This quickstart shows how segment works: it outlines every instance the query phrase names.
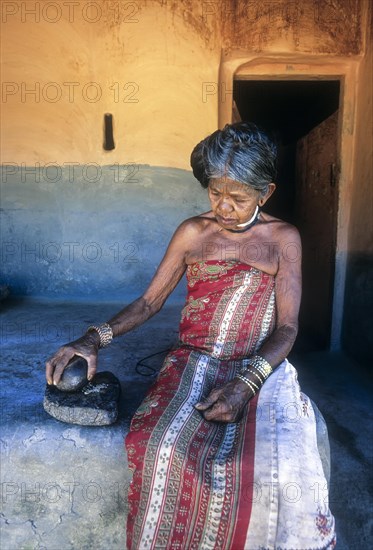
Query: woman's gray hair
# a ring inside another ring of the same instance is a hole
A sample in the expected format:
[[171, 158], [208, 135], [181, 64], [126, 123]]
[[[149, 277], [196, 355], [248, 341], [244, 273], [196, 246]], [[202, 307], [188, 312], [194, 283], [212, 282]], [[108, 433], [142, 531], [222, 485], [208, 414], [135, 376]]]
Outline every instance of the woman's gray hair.
[[249, 186], [265, 194], [268, 188], [268, 184], [275, 181], [276, 175], [277, 147], [266, 134], [252, 123], [241, 122], [225, 126], [222, 130], [216, 131], [196, 145], [191, 155], [191, 164], [194, 175], [204, 188], [207, 188], [210, 179], [226, 177], [232, 180]]

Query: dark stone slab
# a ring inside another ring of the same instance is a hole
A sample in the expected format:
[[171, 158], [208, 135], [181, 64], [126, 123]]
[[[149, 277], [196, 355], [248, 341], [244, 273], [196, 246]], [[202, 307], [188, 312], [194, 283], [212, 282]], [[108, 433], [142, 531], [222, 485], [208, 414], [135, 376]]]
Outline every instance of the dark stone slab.
[[118, 416], [118, 406], [121, 388], [119, 380], [110, 372], [100, 372], [95, 375], [95, 378], [78, 391], [72, 392], [61, 391], [55, 386], [46, 385], [43, 405], [46, 412], [56, 419], [67, 423], [88, 426], [102, 426], [109, 425], [115, 422]]
[[63, 372], [62, 376], [59, 382], [56, 386], [59, 390], [68, 392], [77, 391], [81, 389], [88, 383], [87, 374], [88, 366], [87, 361], [83, 358], [75, 355], [65, 368]]

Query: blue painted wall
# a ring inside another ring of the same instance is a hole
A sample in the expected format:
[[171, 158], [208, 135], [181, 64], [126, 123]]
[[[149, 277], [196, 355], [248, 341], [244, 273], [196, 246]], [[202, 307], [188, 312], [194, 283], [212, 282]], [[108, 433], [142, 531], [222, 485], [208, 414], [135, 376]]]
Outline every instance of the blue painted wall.
[[[141, 294], [149, 282], [162, 257], [169, 240], [179, 223], [184, 219], [209, 209], [207, 195], [189, 171], [179, 169], [144, 166], [109, 166], [88, 165], [75, 167], [68, 166], [37, 170], [3, 167], [2, 178], [2, 230], [1, 234], [2, 266], [0, 283], [10, 285], [12, 294], [68, 300], [111, 301], [127, 302]], [[185, 292], [185, 283], [181, 282], [169, 300], [181, 303]]]

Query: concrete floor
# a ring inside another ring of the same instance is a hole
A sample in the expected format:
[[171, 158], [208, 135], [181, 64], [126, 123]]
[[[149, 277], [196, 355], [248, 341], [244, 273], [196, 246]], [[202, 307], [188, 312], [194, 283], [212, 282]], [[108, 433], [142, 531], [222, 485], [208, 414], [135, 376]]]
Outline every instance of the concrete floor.
[[[58, 346], [79, 336], [90, 323], [104, 321], [119, 309], [118, 304], [68, 304], [9, 299], [3, 303], [1, 356], [2, 362], [2, 470], [2, 513], [1, 550], [117, 550], [125, 548], [125, 524], [126, 494], [129, 478], [123, 442], [132, 415], [154, 377], [144, 377], [134, 371], [136, 362], [143, 357], [167, 348], [177, 341], [177, 335], [180, 306], [167, 306], [144, 326], [115, 342], [100, 354], [99, 370], [110, 370], [121, 380], [123, 390], [119, 420], [114, 426], [100, 428], [82, 427], [62, 423], [48, 416], [42, 408], [44, 389], [44, 361]], [[289, 358], [297, 368], [302, 389], [316, 402], [326, 421], [330, 437], [332, 468], [331, 473], [330, 506], [336, 518], [339, 550], [360, 550], [373, 548], [372, 485], [372, 396], [373, 382], [367, 370], [342, 354], [313, 351], [298, 345]], [[157, 355], [146, 362], [159, 369], [163, 355]]]

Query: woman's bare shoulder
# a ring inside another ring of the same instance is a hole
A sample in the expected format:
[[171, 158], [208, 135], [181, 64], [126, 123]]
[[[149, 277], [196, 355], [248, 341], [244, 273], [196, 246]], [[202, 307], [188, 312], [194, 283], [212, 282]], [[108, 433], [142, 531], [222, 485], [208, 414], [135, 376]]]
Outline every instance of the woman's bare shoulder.
[[288, 239], [291, 238], [297, 241], [300, 241], [300, 237], [298, 229], [294, 225], [279, 218], [273, 216], [263, 212], [261, 214], [262, 221], [267, 224], [268, 224], [278, 240]]
[[184, 220], [179, 226], [177, 230], [183, 233], [194, 233], [192, 232], [200, 233], [207, 227], [211, 225], [211, 222], [214, 218], [213, 214], [210, 210], [209, 212], [202, 213]]

